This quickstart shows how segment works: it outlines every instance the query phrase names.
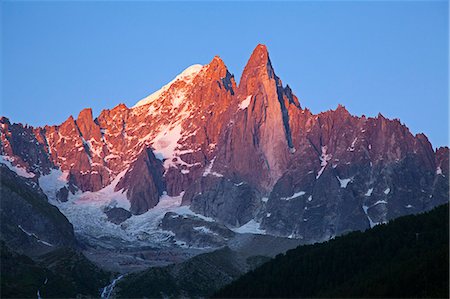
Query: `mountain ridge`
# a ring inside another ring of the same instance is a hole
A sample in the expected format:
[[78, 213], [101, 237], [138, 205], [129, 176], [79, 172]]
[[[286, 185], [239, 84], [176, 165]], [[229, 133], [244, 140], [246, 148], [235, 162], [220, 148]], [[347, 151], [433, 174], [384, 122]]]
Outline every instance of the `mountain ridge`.
[[194, 212], [222, 221], [227, 225], [236, 227], [255, 220], [266, 233], [315, 241], [324, 240], [350, 230], [363, 229], [402, 215], [426, 210], [448, 201], [448, 146], [434, 150], [424, 133], [414, 135], [398, 120], [389, 120], [380, 114], [376, 117], [353, 116], [341, 104], [335, 109], [316, 114], [303, 107], [288, 85], [284, 86], [275, 72], [266, 46], [258, 45], [250, 57], [238, 85], [220, 57], [216, 56], [207, 65], [188, 68], [161, 89], [129, 108], [123, 104], [103, 110], [95, 119], [90, 108], [83, 109], [75, 120], [71, 115], [63, 124], [36, 128], [11, 123], [6, 117], [1, 118], [1, 154], [16, 167], [22, 167], [40, 182], [56, 169], [62, 172], [60, 181], [51, 194], [61, 194], [56, 200], [65, 202], [79, 194], [100, 192], [115, 182], [114, 196], [126, 196], [133, 214], [142, 214], [156, 206], [163, 195], [182, 196], [182, 205], [189, 205]]

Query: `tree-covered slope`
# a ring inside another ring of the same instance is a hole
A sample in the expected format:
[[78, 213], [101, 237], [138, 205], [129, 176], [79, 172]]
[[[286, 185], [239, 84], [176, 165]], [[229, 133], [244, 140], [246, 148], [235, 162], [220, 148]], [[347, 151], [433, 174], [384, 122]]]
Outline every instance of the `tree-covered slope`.
[[174, 264], [164, 267], [159, 267], [151, 268], [142, 272], [130, 274], [124, 277], [117, 285], [115, 291], [115, 296], [119, 298], [203, 298], [210, 295], [223, 286], [240, 276], [247, 271], [259, 265], [268, 259], [267, 257], [255, 256], [247, 258], [227, 247], [218, 250], [196, 256], [182, 263]]
[[251, 297], [393, 297], [449, 297], [449, 218], [448, 203], [427, 213], [402, 217], [364, 232], [356, 232], [319, 244], [301, 246], [275, 258], [241, 277], [216, 293], [214, 297], [230, 297], [234, 298]]
[[72, 224], [68, 220], [57, 208], [49, 203], [47, 197], [38, 185], [33, 179], [21, 177], [0, 162], [0, 240], [4, 241], [7, 246], [18, 253], [24, 254], [31, 257], [38, 256], [50, 252], [59, 247], [76, 247], [76, 241]]
[[111, 274], [100, 269], [90, 262], [79, 252], [71, 248], [61, 248], [46, 255], [39, 258], [39, 262], [26, 256], [13, 251], [2, 241], [0, 245], [1, 251], [1, 287], [0, 292], [1, 298], [34, 298], [38, 297], [38, 293], [43, 298], [74, 298], [78, 296], [85, 297], [98, 297], [100, 294], [100, 289], [108, 284], [111, 276]]

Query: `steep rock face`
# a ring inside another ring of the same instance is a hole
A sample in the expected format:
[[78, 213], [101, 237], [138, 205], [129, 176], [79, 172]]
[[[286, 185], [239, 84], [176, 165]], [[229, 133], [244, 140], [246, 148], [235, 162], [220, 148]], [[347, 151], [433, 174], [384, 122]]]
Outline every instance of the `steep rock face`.
[[[86, 139], [89, 135], [91, 131], [95, 133], [94, 129], [89, 129], [89, 116], [92, 121], [92, 115], [90, 110], [85, 110], [80, 113], [79, 120], [76, 121], [71, 115], [63, 124], [56, 126], [47, 126], [41, 130], [43, 136], [45, 136], [45, 142], [48, 146], [48, 154], [54, 165], [58, 166], [64, 171], [68, 172], [71, 183], [82, 191], [96, 191], [107, 185], [110, 179], [110, 174], [103, 165], [103, 161], [100, 155], [101, 149], [101, 145], [93, 138]], [[81, 134], [79, 123], [86, 135], [86, 138]]]
[[273, 185], [286, 169], [292, 147], [292, 141], [289, 124], [289, 118], [285, 100], [290, 100], [299, 108], [298, 101], [292, 95], [289, 89], [284, 89], [280, 80], [275, 74], [266, 47], [262, 45], [258, 45], [252, 54], [244, 70], [239, 86], [237, 96], [239, 104], [236, 114], [227, 130], [224, 134], [219, 156], [217, 160], [217, 169], [221, 169], [228, 174], [240, 177], [264, 191], [269, 191]]
[[130, 211], [134, 214], [141, 214], [157, 205], [159, 198], [165, 189], [165, 182], [163, 178], [164, 170], [161, 161], [157, 160], [151, 150], [144, 150], [115, 187], [117, 191], [123, 189], [125, 189], [131, 205]]
[[230, 180], [223, 177], [219, 177], [212, 175], [208, 175], [197, 180], [186, 192], [183, 197], [183, 204], [190, 204], [190, 207], [193, 211], [218, 220], [232, 227], [238, 227], [246, 223], [255, 217], [255, 212], [259, 209], [260, 203], [260, 193], [254, 188], [244, 182], [235, 183]]
[[164, 230], [170, 231], [174, 233], [174, 237], [177, 242], [183, 242], [185, 246], [194, 247], [221, 247], [227, 244], [227, 241], [232, 238], [235, 234], [223, 225], [212, 221], [206, 221], [194, 216], [180, 215], [170, 212], [165, 214], [161, 222], [160, 227]]
[[[352, 230], [360, 230], [403, 215], [421, 212], [448, 201], [448, 184], [436, 181], [436, 163], [433, 159], [435, 154], [425, 135], [413, 136], [406, 127], [397, 120], [388, 120], [381, 115], [376, 118], [353, 117], [341, 105], [335, 110], [304, 118], [295, 126], [292, 132], [296, 151], [291, 161], [289, 168], [274, 186], [264, 212], [260, 214], [263, 228], [272, 233], [301, 238], [311, 241], [321, 241]], [[435, 196], [436, 189], [447, 191]]]
[[5, 117], [0, 117], [0, 153], [1, 155], [10, 157], [14, 159], [14, 163], [33, 172], [39, 171], [48, 172], [53, 165], [52, 161], [50, 160], [43, 142], [43, 136], [41, 135], [39, 130], [35, 130], [31, 127], [18, 124], [11, 124], [9, 120]]
[[442, 175], [443, 173], [448, 174], [449, 172], [449, 148], [447, 147], [441, 147], [436, 150], [436, 162], [435, 162], [437, 167], [436, 169], [436, 173]]
[[182, 138], [178, 140], [178, 157], [174, 158], [176, 167], [170, 166], [166, 174], [168, 195], [177, 195], [191, 185], [193, 181], [201, 175], [204, 169], [215, 156], [216, 148], [219, 142], [219, 137], [223, 127], [227, 125], [232, 114], [237, 104], [234, 97], [236, 86], [234, 78], [229, 72], [223, 62], [219, 57], [215, 57], [210, 64], [204, 67], [194, 79], [192, 89], [184, 96], [190, 100], [179, 105], [184, 105], [186, 111], [189, 111], [188, 116], [181, 121]]
[[47, 202], [47, 197], [33, 180], [23, 178], [19, 176], [0, 163], [0, 193], [1, 203], [0, 207], [1, 227], [1, 239], [10, 247], [19, 252], [27, 255], [36, 256], [53, 250], [59, 247], [72, 247], [76, 244], [73, 228], [65, 216], [60, 213], [58, 209]]
[[88, 108], [86, 109], [85, 109], [80, 112], [76, 121], [77, 126], [79, 129], [81, 136], [86, 140], [92, 140], [98, 143], [100, 143], [101, 139], [101, 134], [100, 127], [94, 121], [92, 113], [92, 109]]
[[430, 198], [430, 203], [435, 203], [434, 199], [437, 199], [438, 202], [444, 202], [448, 201], [449, 193], [449, 147], [441, 147], [436, 150], [436, 175], [435, 175], [432, 187], [432, 194]]

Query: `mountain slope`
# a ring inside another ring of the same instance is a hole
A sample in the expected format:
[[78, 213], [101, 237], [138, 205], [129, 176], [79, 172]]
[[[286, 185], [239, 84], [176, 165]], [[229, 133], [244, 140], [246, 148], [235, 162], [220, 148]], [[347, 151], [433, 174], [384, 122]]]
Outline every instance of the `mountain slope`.
[[288, 251], [285, 255], [281, 255], [241, 277], [215, 294], [217, 298], [230, 297], [234, 298], [275, 297], [358, 297], [362, 298], [373, 297], [447, 297], [449, 290], [448, 256], [449, 252], [449, 224], [448, 203], [424, 214], [402, 217], [364, 232], [354, 232], [324, 243], [304, 246]]
[[116, 289], [116, 294], [118, 298], [131, 298], [146, 297], [153, 298], [176, 297], [190, 297], [207, 296], [222, 286], [243, 274], [250, 266], [250, 261], [241, 257], [235, 252], [228, 248], [224, 248], [210, 253], [199, 255], [185, 262], [161, 268], [152, 268], [141, 273], [130, 274], [118, 283]]
[[81, 254], [69, 248], [61, 248], [42, 257], [40, 257], [40, 261], [35, 261], [24, 255], [19, 254], [11, 249], [2, 242], [1, 245], [1, 294], [2, 298], [36, 298], [41, 296], [45, 298], [71, 298], [79, 296], [97, 297], [100, 293], [100, 289], [109, 283], [110, 274], [98, 268], [90, 262]]
[[6, 117], [0, 119], [0, 153], [12, 166], [33, 175], [52, 203], [60, 207], [74, 222], [79, 233], [98, 235], [75, 221], [78, 213], [70, 213], [82, 205], [84, 211], [98, 209], [87, 218], [103, 224], [104, 211], [117, 206], [137, 216], [153, 209], [167, 196], [178, 198], [194, 212], [209, 217], [232, 228], [238, 228], [250, 223], [258, 231], [273, 235], [302, 239], [306, 242], [323, 241], [350, 231], [365, 229], [401, 216], [425, 211], [449, 201], [448, 147], [434, 149], [424, 134], [413, 134], [398, 120], [387, 119], [380, 114], [376, 117], [353, 116], [343, 106], [315, 115], [301, 104], [291, 89], [276, 74], [265, 45], [257, 45], [245, 67], [238, 86], [223, 61], [217, 56], [204, 66], [197, 65], [189, 68], [160, 90], [129, 108], [122, 104], [103, 111], [95, 119], [91, 109], [83, 109], [76, 118], [70, 116], [63, 124], [38, 128], [11, 123]]
[[13, 249], [17, 251], [31, 256], [35, 256], [52, 251], [57, 248], [62, 247], [74, 247], [76, 244], [73, 228], [66, 218], [58, 209], [47, 202], [47, 197], [33, 180], [25, 178], [19, 176], [4, 165], [0, 163], [0, 212], [1, 230], [0, 239]]

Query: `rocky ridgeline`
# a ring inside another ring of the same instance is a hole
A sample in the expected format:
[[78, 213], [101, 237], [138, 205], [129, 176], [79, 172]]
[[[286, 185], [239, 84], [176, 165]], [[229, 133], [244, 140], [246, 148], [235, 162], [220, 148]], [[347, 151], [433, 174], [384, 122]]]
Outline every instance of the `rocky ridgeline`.
[[174, 197], [184, 191], [183, 204], [189, 205], [193, 211], [215, 219], [231, 227], [241, 226], [251, 220], [261, 223], [261, 228], [274, 235], [289, 236], [311, 241], [324, 240], [351, 230], [363, 229], [399, 216], [423, 211], [448, 201], [448, 147], [434, 150], [424, 134], [413, 135], [397, 120], [388, 120], [380, 114], [375, 118], [352, 116], [343, 106], [315, 115], [301, 105], [289, 86], [284, 86], [276, 75], [265, 46], [258, 44], [247, 63], [238, 86], [221, 59], [216, 56], [208, 65], [191, 67], [159, 91], [130, 108], [121, 104], [110, 110], [104, 110], [94, 120], [91, 109], [82, 110], [76, 119], [71, 116], [61, 125], [34, 128], [20, 124], [12, 124], [6, 117], [1, 118], [1, 140], [0, 153], [38, 177], [49, 173], [53, 167], [68, 173], [66, 189], [60, 191], [60, 200], [65, 200], [70, 191], [98, 191], [118, 179], [115, 190], [126, 192], [132, 214], [141, 214], [155, 206], [164, 192]]

